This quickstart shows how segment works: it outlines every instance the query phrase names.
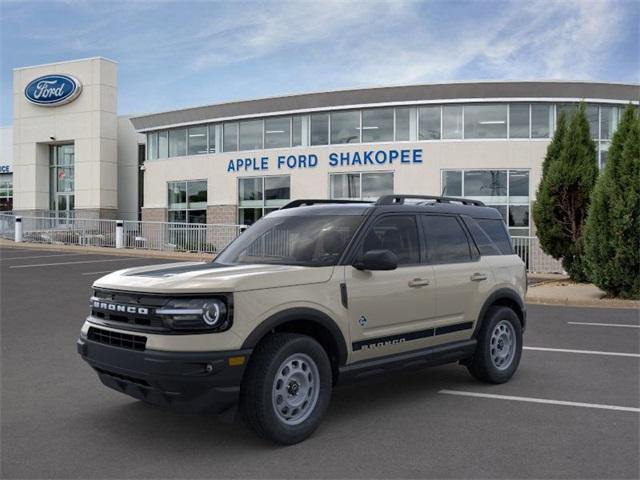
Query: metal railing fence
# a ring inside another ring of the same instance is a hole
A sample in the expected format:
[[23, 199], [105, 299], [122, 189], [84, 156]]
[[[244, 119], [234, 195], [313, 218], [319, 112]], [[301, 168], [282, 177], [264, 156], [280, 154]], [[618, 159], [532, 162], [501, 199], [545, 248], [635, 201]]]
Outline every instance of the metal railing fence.
[[116, 247], [116, 221], [112, 220], [42, 217], [22, 217], [22, 240], [26, 242], [56, 244], [110, 247]]
[[534, 236], [513, 236], [512, 241], [515, 252], [521, 257], [525, 264], [529, 273], [563, 273], [562, 262], [553, 258], [547, 254], [541, 249], [539, 239]]
[[15, 216], [8, 213], [0, 213], [0, 237], [3, 238], [13, 240], [15, 237]]

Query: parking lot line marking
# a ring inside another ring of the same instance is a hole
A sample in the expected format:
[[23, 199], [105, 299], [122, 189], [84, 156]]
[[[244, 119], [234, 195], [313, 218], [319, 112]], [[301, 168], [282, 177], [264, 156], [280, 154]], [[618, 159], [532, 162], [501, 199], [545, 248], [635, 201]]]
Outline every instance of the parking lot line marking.
[[463, 391], [451, 390], [444, 389], [439, 391], [438, 393], [443, 394], [463, 396], [494, 399], [546, 404], [590, 408], [640, 413], [640, 408], [601, 404], [556, 400], [530, 397], [514, 396]]
[[76, 261], [66, 262], [52, 263], [40, 264], [26, 265], [22, 265], [10, 266], [9, 269], [24, 268], [29, 268], [49, 266], [68, 265], [75, 264], [98, 263], [105, 262], [128, 261], [137, 257], [124, 257], [126, 258], [112, 259], [94, 260]]
[[594, 322], [568, 322], [569, 325], [581, 325], [602, 326], [614, 327], [631, 328], [640, 328], [640, 325], [620, 324], [597, 323]]
[[564, 353], [590, 354], [593, 355], [618, 356], [627, 357], [640, 358], [640, 354], [632, 353], [609, 352], [599, 351], [584, 350], [566, 349], [548, 348], [538, 347], [523, 347], [524, 350], [540, 351], [544, 351]]
[[71, 256], [75, 256], [88, 255], [85, 253], [69, 253], [65, 254], [61, 254], [41, 255], [30, 256], [12, 257], [4, 257], [0, 258], [0, 261], [9, 260], [28, 259], [39, 258], [56, 257]]

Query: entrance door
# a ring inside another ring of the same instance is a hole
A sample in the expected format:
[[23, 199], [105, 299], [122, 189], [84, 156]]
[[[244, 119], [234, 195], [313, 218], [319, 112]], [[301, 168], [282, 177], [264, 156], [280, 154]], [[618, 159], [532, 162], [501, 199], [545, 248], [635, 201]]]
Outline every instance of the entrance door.
[[63, 222], [73, 217], [74, 203], [75, 199], [74, 192], [74, 162], [74, 153], [75, 149], [73, 144], [65, 145], [52, 145], [50, 148], [50, 208], [56, 218]]
[[[353, 353], [352, 360], [359, 360], [381, 354], [391, 354], [407, 348], [402, 348], [401, 343], [427, 338], [428, 334], [421, 336], [420, 332], [428, 332], [428, 324], [435, 315], [434, 280], [433, 267], [421, 263], [421, 251], [416, 219], [414, 215], [384, 215], [370, 227], [359, 247], [357, 257], [370, 250], [386, 249], [395, 253], [398, 258], [398, 268], [391, 271], [361, 271], [351, 266], [345, 267], [345, 281], [347, 289], [349, 324]], [[417, 340], [415, 348], [420, 348], [423, 344]]]

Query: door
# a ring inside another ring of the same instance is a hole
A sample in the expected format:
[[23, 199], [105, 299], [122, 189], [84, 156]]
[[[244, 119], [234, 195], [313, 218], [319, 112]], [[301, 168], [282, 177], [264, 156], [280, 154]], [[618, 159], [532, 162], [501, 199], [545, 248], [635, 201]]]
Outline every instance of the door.
[[[354, 361], [370, 357], [390, 354], [407, 350], [405, 342], [427, 338], [427, 334], [420, 336], [420, 331], [426, 331], [428, 324], [436, 314], [433, 289], [434, 278], [432, 267], [421, 263], [421, 252], [416, 215], [387, 215], [376, 220], [365, 233], [356, 253], [356, 259], [369, 250], [386, 249], [392, 251], [398, 258], [398, 268], [390, 271], [361, 271], [351, 266], [345, 266], [345, 280], [347, 293], [349, 325]], [[415, 348], [419, 348], [423, 345], [418, 340]]]
[[458, 216], [438, 215], [422, 215], [421, 219], [426, 245], [428, 263], [433, 266], [435, 276], [437, 336], [445, 335], [444, 341], [456, 340], [469, 337], [475, 324], [473, 316], [478, 302], [485, 297], [492, 272], [490, 268], [479, 255], [469, 238]]

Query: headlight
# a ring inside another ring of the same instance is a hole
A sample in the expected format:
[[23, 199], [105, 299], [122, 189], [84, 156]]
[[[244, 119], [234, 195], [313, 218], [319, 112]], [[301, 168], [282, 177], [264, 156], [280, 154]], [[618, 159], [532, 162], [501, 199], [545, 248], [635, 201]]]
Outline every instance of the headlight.
[[155, 314], [162, 318], [165, 324], [173, 330], [208, 330], [217, 332], [227, 330], [231, 325], [231, 316], [225, 299], [217, 298], [205, 298], [201, 299], [175, 299], [171, 300], [163, 307], [155, 311]]

